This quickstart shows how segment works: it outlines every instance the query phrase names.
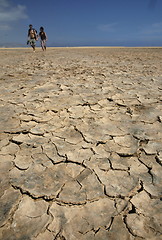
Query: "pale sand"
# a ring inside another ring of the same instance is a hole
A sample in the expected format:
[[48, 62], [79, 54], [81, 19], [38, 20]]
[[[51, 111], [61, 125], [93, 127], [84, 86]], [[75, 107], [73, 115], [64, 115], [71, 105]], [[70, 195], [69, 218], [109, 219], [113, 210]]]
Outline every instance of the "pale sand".
[[31, 48], [7, 49], [0, 49], [0, 84], [0, 183], [0, 239], [7, 240], [98, 240], [133, 240], [148, 239], [157, 240], [161, 239], [161, 193], [162, 133], [162, 48], [150, 48], [82, 47], [80, 48], [48, 48], [44, 53], [39, 47], [34, 54]]

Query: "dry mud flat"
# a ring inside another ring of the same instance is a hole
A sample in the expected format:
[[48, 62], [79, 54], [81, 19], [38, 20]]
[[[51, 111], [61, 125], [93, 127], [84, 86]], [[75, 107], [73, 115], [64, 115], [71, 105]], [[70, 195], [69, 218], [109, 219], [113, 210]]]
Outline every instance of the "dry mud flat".
[[49, 48], [45, 54], [39, 48], [34, 55], [30, 49], [17, 49], [0, 50], [0, 84], [0, 211], [0, 239], [7, 240], [130, 240], [139, 240], [143, 239], [158, 240], [162, 239], [162, 211], [161, 204], [162, 176], [161, 172], [162, 156], [162, 49], [150, 48]]

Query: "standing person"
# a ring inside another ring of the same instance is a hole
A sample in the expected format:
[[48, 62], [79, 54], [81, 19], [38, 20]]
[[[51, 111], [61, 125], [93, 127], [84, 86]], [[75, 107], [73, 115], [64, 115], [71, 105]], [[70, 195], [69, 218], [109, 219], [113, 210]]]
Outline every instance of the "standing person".
[[29, 44], [30, 42], [31, 48], [32, 46], [34, 52], [35, 52], [35, 48], [37, 37], [37, 32], [30, 23], [28, 33], [28, 39], [27, 44]]
[[45, 28], [41, 27], [40, 28], [39, 36], [41, 40], [40, 39], [42, 49], [43, 51], [46, 50], [46, 46], [47, 36], [45, 32], [44, 33], [44, 29]]

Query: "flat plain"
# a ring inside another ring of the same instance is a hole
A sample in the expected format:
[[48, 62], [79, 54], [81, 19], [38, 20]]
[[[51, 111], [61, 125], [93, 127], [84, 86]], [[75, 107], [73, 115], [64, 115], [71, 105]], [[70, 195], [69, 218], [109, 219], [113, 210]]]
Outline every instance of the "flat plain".
[[138, 240], [146, 239], [157, 240], [162, 239], [162, 176], [161, 172], [162, 158], [162, 48], [48, 48], [44, 53], [39, 47], [34, 54], [31, 49], [0, 49], [0, 176], [0, 239], [7, 240]]

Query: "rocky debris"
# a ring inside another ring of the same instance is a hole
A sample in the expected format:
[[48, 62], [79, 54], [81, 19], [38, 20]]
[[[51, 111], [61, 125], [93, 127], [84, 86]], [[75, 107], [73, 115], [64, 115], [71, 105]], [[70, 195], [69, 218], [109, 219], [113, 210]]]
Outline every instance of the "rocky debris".
[[160, 49], [148, 48], [88, 48], [76, 49], [70, 48], [68, 49], [52, 49], [45, 54], [38, 50], [31, 61], [31, 52], [27, 50], [0, 50], [5, 57], [0, 59], [2, 70], [0, 74], [2, 88], [0, 90], [0, 169], [0, 239], [7, 240], [77, 240], [101, 239], [120, 240], [162, 240], [161, 211], [161, 193], [162, 133], [161, 120], [162, 112], [161, 97], [162, 55]]

